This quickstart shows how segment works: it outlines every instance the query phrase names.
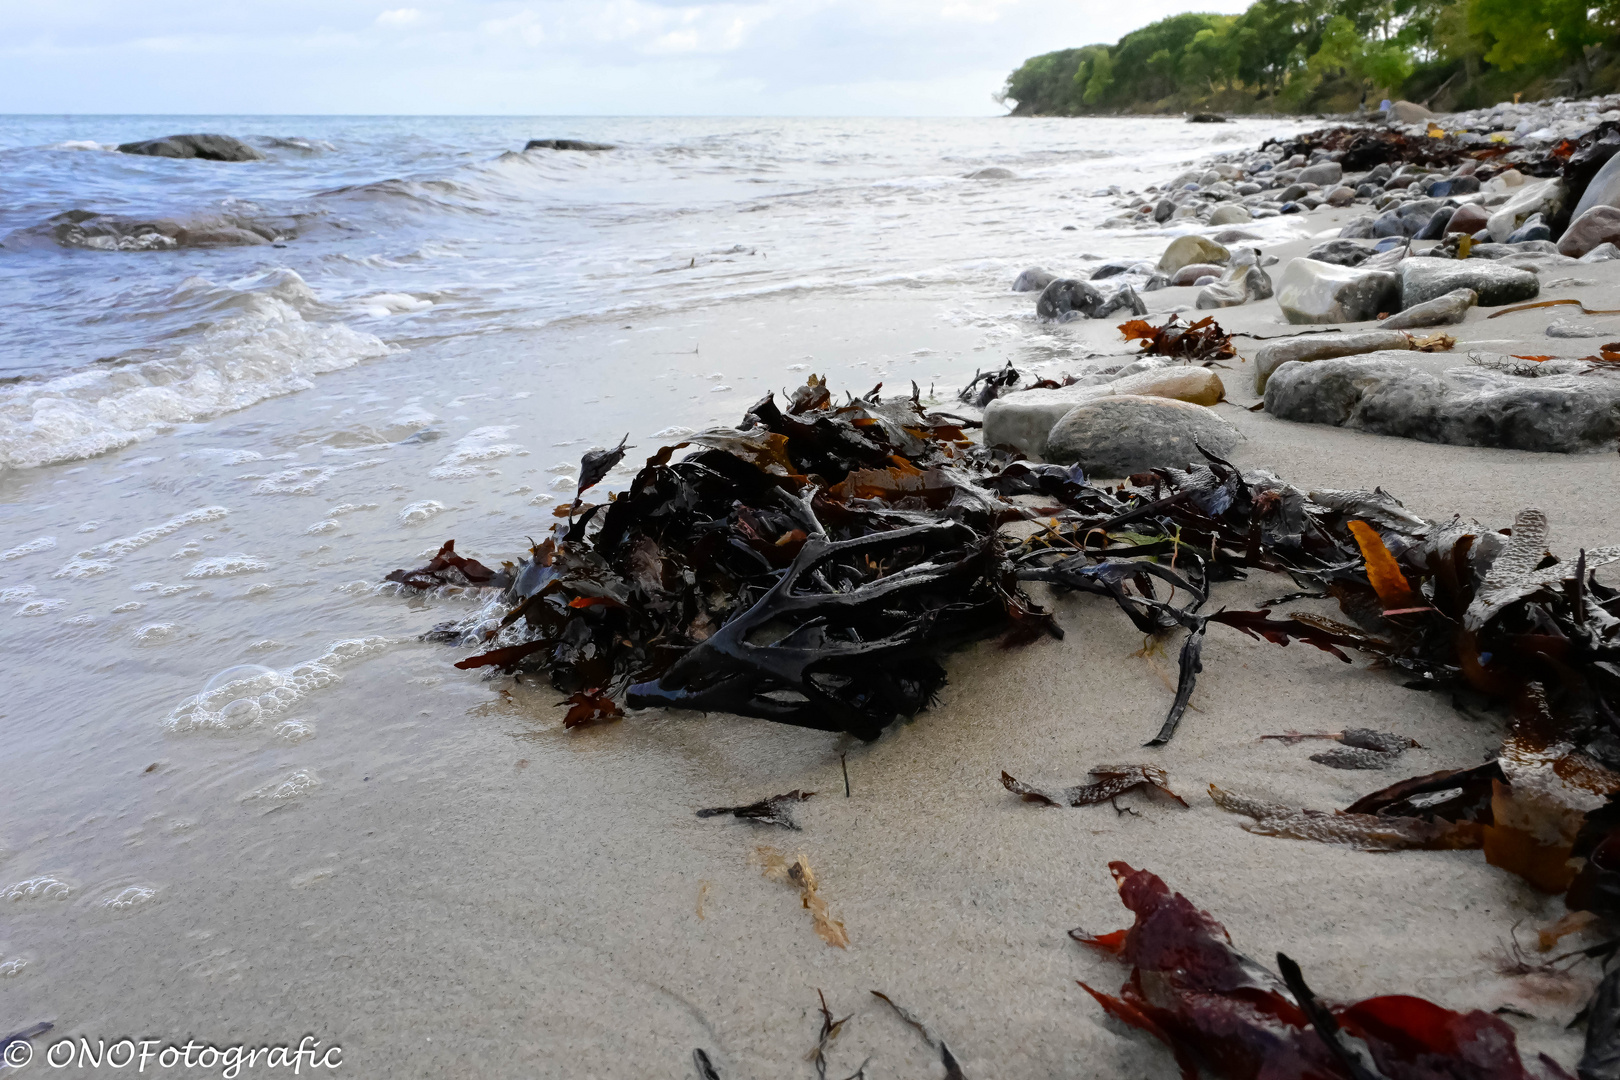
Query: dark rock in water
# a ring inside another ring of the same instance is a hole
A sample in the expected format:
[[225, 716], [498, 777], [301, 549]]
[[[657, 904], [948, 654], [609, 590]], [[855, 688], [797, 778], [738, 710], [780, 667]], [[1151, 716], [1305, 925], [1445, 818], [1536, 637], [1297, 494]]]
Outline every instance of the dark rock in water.
[[1352, 240], [1341, 238], [1327, 241], [1311, 249], [1305, 257], [1320, 262], [1349, 267], [1358, 266], [1373, 254], [1373, 250]]
[[1162, 198], [1155, 206], [1153, 215], [1156, 222], [1161, 223], [1169, 220], [1173, 215], [1176, 209], [1175, 203], [1168, 198]]
[[1512, 244], [1524, 243], [1534, 241], [1551, 241], [1551, 228], [1544, 222], [1542, 214], [1534, 213], [1523, 224], [1509, 235], [1506, 242]]
[[1401, 285], [1401, 308], [1409, 308], [1459, 289], [1470, 289], [1477, 293], [1479, 306], [1498, 306], [1532, 300], [1539, 294], [1539, 278], [1530, 271], [1474, 259], [1464, 260], [1417, 257], [1404, 260], [1398, 269]]
[[568, 139], [537, 139], [528, 141], [523, 150], [528, 151], [536, 149], [549, 149], [561, 151], [603, 151], [617, 149], [616, 144], [610, 144]]
[[1299, 200], [1311, 191], [1304, 184], [1296, 182], [1282, 190], [1277, 196], [1277, 200], [1285, 203]]
[[1442, 239], [1445, 234], [1446, 228], [1456, 211], [1453, 207], [1441, 207], [1432, 214], [1425, 225], [1416, 235], [1416, 239], [1425, 240], [1435, 240]]
[[200, 159], [227, 162], [240, 162], [264, 160], [264, 155], [256, 149], [233, 137], [217, 134], [186, 134], [123, 144], [117, 147], [118, 153], [178, 159]]
[[1122, 308], [1137, 316], [1145, 315], [1148, 309], [1132, 287], [1125, 286], [1108, 297], [1091, 284], [1073, 279], [1057, 279], [1047, 285], [1037, 300], [1037, 313], [1040, 318], [1065, 322], [1077, 318], [1102, 318]]
[[1115, 261], [1111, 261], [1103, 264], [1095, 269], [1089, 276], [1090, 281], [1101, 280], [1121, 275], [1129, 272], [1134, 264]]
[[15, 231], [5, 238], [5, 246], [14, 249], [48, 245], [106, 251], [159, 251], [185, 247], [256, 246], [292, 238], [297, 226], [290, 220], [269, 222], [225, 215], [204, 215], [188, 219], [131, 218], [73, 209], [52, 217], [40, 225]]
[[1044, 289], [1050, 282], [1056, 279], [1056, 275], [1039, 267], [1030, 267], [1019, 274], [1012, 286], [1012, 291], [1019, 292], [1039, 291]]
[[1210, 113], [1193, 113], [1187, 119], [1187, 123], [1225, 123], [1229, 122], [1228, 118], [1218, 114]]
[[1573, 452], [1614, 448], [1620, 433], [1620, 378], [1602, 372], [1594, 375], [1554, 374], [1530, 378], [1481, 367], [1455, 367], [1438, 374], [1423, 370], [1410, 361], [1411, 353], [1385, 352], [1302, 364], [1283, 364], [1268, 380], [1265, 395], [1266, 413], [1283, 420], [1340, 426], [1420, 441], [1544, 452]]

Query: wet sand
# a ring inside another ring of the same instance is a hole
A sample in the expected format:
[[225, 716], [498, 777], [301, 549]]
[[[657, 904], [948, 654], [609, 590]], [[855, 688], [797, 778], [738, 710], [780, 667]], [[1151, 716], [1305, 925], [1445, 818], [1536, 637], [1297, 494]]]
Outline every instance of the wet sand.
[[[1207, 783], [1326, 810], [1404, 776], [1477, 763], [1498, 743], [1500, 723], [1300, 644], [1284, 649], [1215, 627], [1192, 708], [1168, 748], [1143, 750], [1173, 696], [1174, 644], [1154, 655], [1114, 606], [1090, 596], [1054, 600], [1067, 638], [1006, 652], [987, 642], [952, 656], [941, 702], [872, 744], [750, 719], [653, 711], [565, 734], [554, 692], [453, 669], [460, 653], [413, 638], [471, 601], [398, 599], [375, 588], [388, 568], [414, 565], [448, 536], [468, 555], [514, 556], [553, 519], [532, 502], [584, 448], [631, 433], [633, 463], [658, 448], [658, 428], [735, 421], [762, 394], [822, 371], [839, 390], [935, 384], [944, 400], [980, 366], [1064, 363], [1090, 349], [1128, 351], [1108, 324], [1033, 325], [1033, 296], [920, 290], [906, 299], [845, 295], [730, 303], [649, 327], [585, 324], [536, 333], [502, 365], [472, 364], [447, 345], [324, 377], [316, 389], [79, 465], [0, 476], [6, 537], [56, 536], [57, 547], [4, 562], [7, 587], [37, 590], [10, 607], [62, 599], [39, 616], [0, 616], [10, 657], [4, 718], [14, 747], [0, 820], [0, 887], [52, 877], [70, 892], [0, 901], [0, 959], [29, 962], [0, 985], [7, 1030], [50, 1019], [59, 1035], [260, 1044], [312, 1035], [344, 1048], [344, 1072], [359, 1076], [692, 1076], [696, 1046], [729, 1078], [812, 1075], [819, 989], [836, 1015], [855, 1014], [829, 1053], [828, 1076], [938, 1076], [935, 1056], [868, 991], [880, 989], [940, 1032], [972, 1078], [1169, 1076], [1169, 1052], [1106, 1018], [1075, 981], [1116, 990], [1127, 970], [1083, 951], [1066, 933], [1126, 925], [1105, 864], [1115, 858], [1152, 870], [1225, 923], [1239, 948], [1264, 961], [1285, 950], [1324, 997], [1416, 992], [1455, 1009], [1511, 1007], [1521, 1049], [1573, 1063], [1580, 1035], [1563, 1031], [1596, 977], [1503, 976], [1504, 943], [1562, 915], [1562, 905], [1470, 852], [1370, 853], [1251, 835], [1207, 799]], [[1233, 457], [1307, 486], [1385, 487], [1417, 514], [1505, 525], [1527, 504], [1548, 511], [1558, 552], [1620, 539], [1620, 475], [1613, 454], [1562, 456], [1431, 445], [1278, 421], [1255, 412], [1249, 364], [1232, 362], [1221, 412], [1247, 436]], [[164, 718], [220, 668], [246, 662], [285, 668], [365, 636], [389, 639], [265, 724], [237, 734], [165, 731]], [[1033, 784], [1075, 784], [1095, 764], [1158, 762], [1192, 808], [1127, 795], [1137, 813], [1030, 806], [1000, 787], [1001, 769]], [[1262, 734], [1356, 725], [1409, 734], [1423, 744], [1388, 773], [1337, 772], [1307, 760], [1319, 746], [1259, 743]], [[851, 942], [846, 951], [822, 943], [792, 888], [765, 879], [749, 858], [760, 844], [806, 854]], [[1544, 337], [1557, 308], [1487, 321], [1479, 310], [1452, 333], [1484, 350], [1501, 338], [1576, 357], [1593, 342]], [[109, 568], [87, 577], [54, 577], [79, 551], [215, 504], [229, 515], [94, 557]], [[797, 834], [692, 812], [808, 788]], [[1547, 287], [1542, 298], [1613, 296], [1614, 263], [1543, 270], [1596, 285]], [[1284, 333], [1274, 302], [1214, 313], [1229, 329]], [[1284, 578], [1220, 586], [1216, 602], [1248, 607], [1293, 588]], [[415, 424], [405, 408], [433, 412], [439, 440], [392, 444]], [[264, 569], [187, 578], [211, 560], [238, 553]], [[1148, 294], [1153, 313], [1192, 303], [1193, 288]], [[446, 508], [414, 526], [399, 514], [428, 500]], [[462, 445], [469, 432], [494, 424], [512, 431]], [[91, 510], [107, 519], [92, 533], [74, 532]], [[523, 447], [480, 459], [478, 446]], [[1297, 227], [1329, 229], [1331, 212]]]

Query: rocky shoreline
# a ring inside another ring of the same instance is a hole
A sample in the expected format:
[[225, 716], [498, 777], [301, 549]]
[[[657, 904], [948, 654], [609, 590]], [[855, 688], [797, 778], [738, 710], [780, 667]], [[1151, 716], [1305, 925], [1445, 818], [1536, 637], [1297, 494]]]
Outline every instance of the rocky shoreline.
[[[1413, 118], [1413, 122], [1334, 128], [1218, 156], [1159, 187], [1115, 194], [1121, 211], [1107, 226], [1161, 231], [1185, 224], [1156, 261], [1104, 261], [1083, 280], [1032, 267], [1018, 276], [1014, 291], [1038, 291], [1036, 314], [1053, 322], [1211, 312], [1239, 334], [1239, 364], [1253, 362], [1254, 407], [1283, 420], [1347, 427], [1425, 442], [1549, 452], [1613, 451], [1620, 442], [1620, 350], [1580, 339], [1620, 335], [1620, 326], [1601, 321], [1612, 300], [1585, 306], [1571, 291], [1614, 283], [1620, 250], [1620, 110], [1607, 98]], [[1004, 376], [995, 401], [985, 399], [985, 442], [1040, 456], [1106, 470], [1187, 467], [1194, 435], [1228, 446], [1238, 437], [1209, 407], [1237, 389], [1229, 379], [1216, 391], [1186, 385], [1181, 359], [1143, 355], [1125, 366], [1100, 365], [1034, 391]], [[1107, 445], [1049, 438], [1063, 423], [1074, 431], [1085, 413], [1121, 411], [1117, 394], [1150, 399], [1130, 406], [1142, 432], [1135, 451], [1121, 451], [1117, 437], [1098, 435]], [[1490, 335], [1490, 350], [1466, 349], [1466, 365], [1453, 345]], [[1272, 219], [1285, 219], [1293, 235], [1278, 242]]]

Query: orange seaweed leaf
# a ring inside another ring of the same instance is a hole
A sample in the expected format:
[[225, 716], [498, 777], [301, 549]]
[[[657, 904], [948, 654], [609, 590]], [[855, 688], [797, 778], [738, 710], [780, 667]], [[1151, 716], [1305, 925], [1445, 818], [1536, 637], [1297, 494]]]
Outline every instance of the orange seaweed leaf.
[[1365, 560], [1369, 580], [1387, 612], [1420, 606], [1409, 583], [1375, 529], [1362, 520], [1352, 520], [1347, 524], [1359, 546]]

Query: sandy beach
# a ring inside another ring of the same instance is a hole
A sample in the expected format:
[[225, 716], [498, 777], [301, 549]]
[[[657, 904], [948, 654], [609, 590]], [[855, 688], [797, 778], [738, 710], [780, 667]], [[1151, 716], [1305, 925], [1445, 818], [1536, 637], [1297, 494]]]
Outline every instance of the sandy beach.
[[[493, 564], [550, 524], [555, 469], [632, 429], [629, 465], [678, 437], [632, 427], [653, 411], [673, 430], [736, 422], [752, 402], [819, 372], [838, 390], [920, 391], [946, 409], [974, 370], [1003, 364], [1051, 375], [1088, 356], [1131, 353], [1112, 319], [1036, 324], [1032, 295], [922, 283], [902, 296], [846, 291], [740, 299], [655, 320], [579, 320], [511, 337], [503, 364], [471, 363], [454, 339], [318, 378], [318, 387], [83, 462], [0, 473], [7, 544], [59, 538], [4, 563], [14, 597], [4, 723], [31, 751], [10, 758], [0, 843], [0, 961], [27, 960], [0, 988], [7, 1029], [49, 1020], [57, 1036], [291, 1043], [308, 1034], [343, 1049], [343, 1071], [360, 1077], [696, 1077], [692, 1050], [703, 1048], [724, 1078], [812, 1076], [821, 1000], [847, 1023], [827, 1053], [827, 1076], [939, 1077], [938, 1054], [870, 992], [879, 990], [932, 1026], [973, 1079], [1175, 1076], [1169, 1051], [1106, 1017], [1075, 980], [1115, 990], [1127, 971], [1068, 938], [1129, 924], [1106, 868], [1116, 858], [1152, 871], [1225, 923], [1238, 949], [1265, 960], [1284, 950], [1334, 999], [1411, 992], [1453, 1009], [1501, 1010], [1525, 1051], [1574, 1067], [1582, 1035], [1564, 1029], [1601, 974], [1593, 963], [1559, 974], [1512, 974], [1511, 944], [1564, 914], [1563, 905], [1469, 851], [1380, 853], [1253, 835], [1208, 799], [1209, 783], [1302, 807], [1337, 808], [1398, 778], [1481, 762], [1500, 742], [1503, 718], [1405, 688], [1397, 674], [1212, 628], [1191, 709], [1170, 746], [1145, 750], [1175, 691], [1175, 643], [1151, 649], [1111, 603], [1046, 593], [1067, 636], [1008, 651], [989, 641], [952, 654], [942, 700], [873, 743], [722, 714], [634, 711], [623, 721], [564, 732], [555, 691], [452, 667], [460, 653], [415, 636], [472, 608], [473, 599], [402, 599], [380, 583], [387, 570], [419, 563], [445, 539]], [[1243, 434], [1232, 459], [1310, 488], [1385, 488], [1419, 516], [1505, 526], [1527, 505], [1547, 511], [1556, 553], [1620, 541], [1620, 473], [1614, 453], [1548, 454], [1413, 442], [1253, 413], [1253, 337], [1240, 337], [1217, 412]], [[245, 661], [283, 669], [325, 655], [330, 672], [272, 722], [246, 732], [186, 731], [172, 710], [214, 670]], [[1020, 802], [998, 782], [1002, 769], [1033, 784], [1072, 785], [1099, 763], [1158, 763], [1189, 807], [1133, 793], [1120, 804], [1063, 810]], [[1456, 348], [1422, 363], [1466, 365], [1468, 352], [1585, 354], [1596, 339], [1549, 339], [1559, 308], [1492, 318], [1478, 307], [1454, 328]], [[1336, 772], [1263, 735], [1348, 726], [1394, 731], [1421, 742], [1391, 772]], [[759, 847], [806, 855], [850, 946], [819, 940], [795, 889], [761, 875]], [[1620, 265], [1545, 262], [1540, 296], [1614, 308]], [[1285, 263], [1364, 210], [1323, 208], [1268, 224], [1256, 246]], [[693, 812], [808, 789], [796, 833]], [[1290, 333], [1274, 299], [1210, 313], [1240, 336]], [[1245, 608], [1294, 589], [1285, 577], [1220, 584], [1215, 602]], [[77, 535], [111, 488], [142, 512]], [[1150, 318], [1191, 309], [1196, 288], [1145, 293]], [[81, 546], [118, 572], [67, 570]], [[47, 605], [67, 582], [84, 620]], [[161, 530], [184, 513], [217, 505], [229, 512]], [[1108, 237], [1086, 237], [1082, 252], [1113, 258]], [[540, 432], [537, 407], [572, 403]], [[402, 412], [413, 405], [443, 418], [430, 426]], [[445, 438], [399, 441], [427, 425]], [[1291, 605], [1333, 615], [1329, 601]]]

